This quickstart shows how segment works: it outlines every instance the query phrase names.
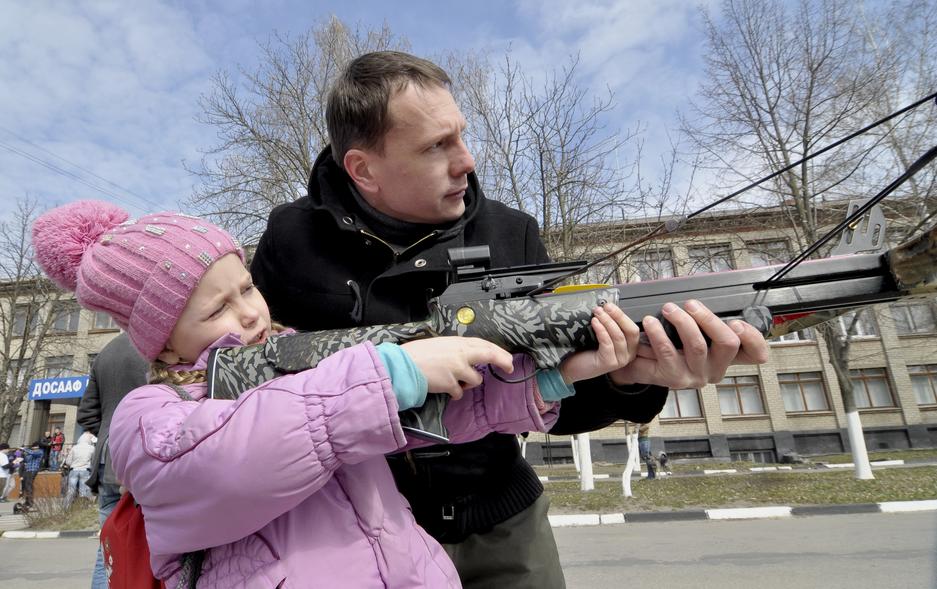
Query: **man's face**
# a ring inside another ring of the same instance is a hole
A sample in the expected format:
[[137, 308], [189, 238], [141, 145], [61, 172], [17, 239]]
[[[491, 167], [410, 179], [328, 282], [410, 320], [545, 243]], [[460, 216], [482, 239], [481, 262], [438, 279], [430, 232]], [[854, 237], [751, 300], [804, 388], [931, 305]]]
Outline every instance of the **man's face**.
[[465, 211], [464, 197], [467, 184], [467, 175], [474, 170], [475, 163], [461, 137], [467, 123], [449, 91], [437, 86], [426, 88], [409, 85], [390, 99], [388, 107], [391, 125], [384, 138], [383, 153], [372, 150], [363, 150], [367, 155], [374, 186], [361, 191], [368, 203], [383, 213], [402, 221], [431, 224], [442, 223], [458, 219]]
[[45, 437], [50, 437], [51, 435], [49, 431], [45, 431], [44, 434]]

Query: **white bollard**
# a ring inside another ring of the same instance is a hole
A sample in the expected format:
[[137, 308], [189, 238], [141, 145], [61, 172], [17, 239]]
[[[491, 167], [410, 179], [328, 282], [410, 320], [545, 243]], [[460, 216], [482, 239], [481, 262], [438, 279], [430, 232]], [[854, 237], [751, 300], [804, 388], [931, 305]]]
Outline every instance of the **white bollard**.
[[577, 443], [573, 445], [578, 447], [581, 486], [581, 490], [588, 491], [594, 489], [594, 481], [591, 455], [590, 438], [588, 433], [583, 433], [575, 436]]

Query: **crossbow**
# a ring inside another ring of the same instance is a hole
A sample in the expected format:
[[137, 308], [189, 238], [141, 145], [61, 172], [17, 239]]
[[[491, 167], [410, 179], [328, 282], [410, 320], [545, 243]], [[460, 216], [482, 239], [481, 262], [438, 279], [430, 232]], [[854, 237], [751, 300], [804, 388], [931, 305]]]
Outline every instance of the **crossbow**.
[[[937, 156], [936, 146], [911, 165], [905, 173], [868, 201], [850, 204], [845, 220], [788, 264], [611, 286], [594, 286], [567, 291], [553, 287], [607, 259], [658, 236], [675, 231], [684, 221], [713, 207], [716, 202], [675, 222], [664, 223], [643, 237], [593, 262], [571, 262], [489, 269], [487, 246], [451, 249], [449, 287], [428, 302], [428, 317], [417, 322], [275, 335], [262, 344], [213, 350], [208, 363], [208, 389], [213, 398], [234, 399], [245, 391], [275, 377], [315, 367], [325, 356], [364, 341], [400, 343], [423, 338], [450, 335], [480, 337], [511, 351], [529, 354], [539, 369], [555, 368], [568, 354], [597, 346], [590, 324], [594, 307], [612, 301], [637, 323], [647, 316], [660, 317], [664, 302], [681, 303], [691, 299], [699, 300], [722, 319], [741, 319], [756, 327], [765, 337], [776, 337], [815, 325], [860, 306], [937, 293], [937, 226], [883, 253], [858, 254], [850, 252], [885, 243], [884, 218], [876, 204]], [[445, 442], [445, 431], [427, 432], [426, 421], [437, 421], [445, 402], [443, 395], [431, 395], [426, 406], [403, 421], [408, 432]], [[808, 160], [875, 126], [871, 125], [718, 201], [723, 202]], [[806, 260], [822, 245], [845, 230], [832, 259]], [[936, 93], [877, 122], [876, 125], [936, 97]], [[856, 228], [865, 219], [865, 234]], [[671, 339], [680, 343], [671, 326]]]

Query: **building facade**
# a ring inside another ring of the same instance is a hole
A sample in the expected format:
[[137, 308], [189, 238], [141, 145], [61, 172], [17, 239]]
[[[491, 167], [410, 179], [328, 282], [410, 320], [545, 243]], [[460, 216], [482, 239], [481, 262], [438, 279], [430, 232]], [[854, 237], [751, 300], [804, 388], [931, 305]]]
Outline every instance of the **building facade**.
[[[40, 351], [31, 370], [17, 370], [22, 389], [28, 388], [28, 380], [81, 375], [87, 375], [96, 354], [114, 337], [119, 333], [119, 329], [108, 314], [81, 309], [71, 298], [48, 302], [35, 313], [27, 314], [27, 304], [7, 300], [2, 303], [11, 305], [9, 316], [13, 318], [14, 326], [13, 333], [20, 334], [12, 340], [11, 355], [22, 345], [34, 346], [37, 332], [44, 329]], [[67, 445], [71, 445], [83, 431], [76, 421], [77, 406], [80, 399], [48, 400], [30, 401], [27, 396], [19, 405], [19, 410], [9, 437], [5, 441], [13, 447], [27, 445], [38, 439], [44, 432], [59, 427], [65, 433]], [[12, 365], [7, 374], [8, 384], [12, 384]], [[11, 360], [14, 365], [18, 360]]]

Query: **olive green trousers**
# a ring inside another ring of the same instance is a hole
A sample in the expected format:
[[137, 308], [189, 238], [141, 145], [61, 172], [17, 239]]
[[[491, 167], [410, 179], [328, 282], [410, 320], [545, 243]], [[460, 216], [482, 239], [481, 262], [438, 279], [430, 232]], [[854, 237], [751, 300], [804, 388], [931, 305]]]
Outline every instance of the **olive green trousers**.
[[531, 506], [484, 533], [470, 535], [462, 543], [442, 545], [452, 559], [459, 573], [464, 589], [565, 589], [565, 582], [554, 537], [548, 518], [549, 499], [543, 494]]

